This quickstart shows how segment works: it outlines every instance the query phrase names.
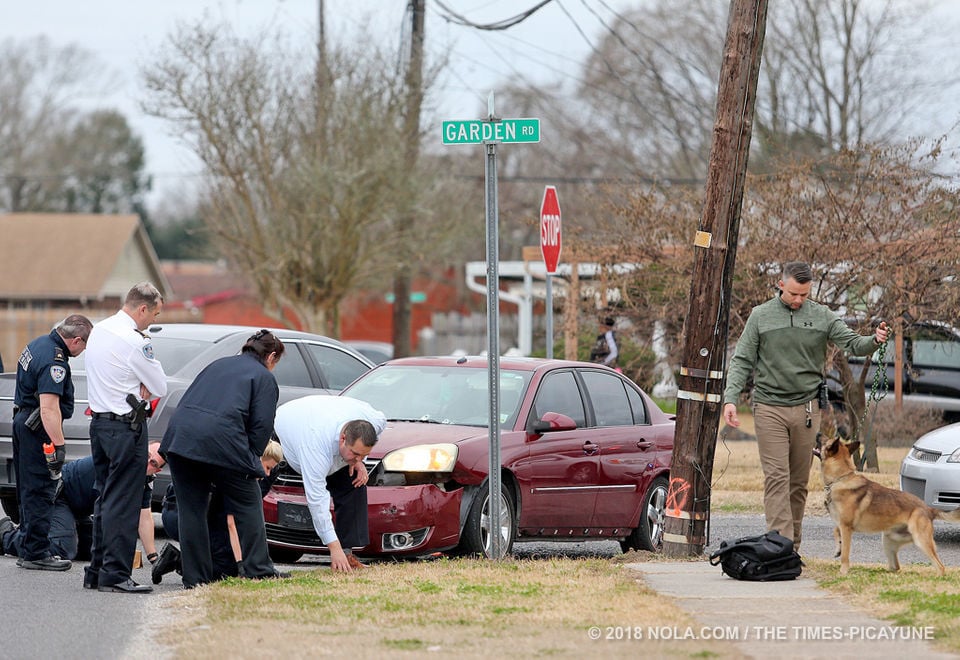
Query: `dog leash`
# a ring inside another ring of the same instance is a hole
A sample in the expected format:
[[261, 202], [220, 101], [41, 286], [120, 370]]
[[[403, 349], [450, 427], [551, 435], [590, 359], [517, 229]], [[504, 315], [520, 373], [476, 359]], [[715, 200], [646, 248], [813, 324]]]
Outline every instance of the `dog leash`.
[[[850, 443], [856, 441], [865, 425], [868, 412], [871, 402], [878, 403], [886, 396], [889, 384], [886, 371], [885, 360], [886, 346], [893, 333], [890, 332], [886, 341], [880, 345], [876, 352], [877, 360], [877, 367], [874, 374], [870, 395], [866, 397], [863, 411]], [[866, 451], [862, 451], [858, 468], [861, 472], [864, 468], [866, 461]], [[875, 418], [877, 406], [875, 404], [873, 414]], [[873, 354], [868, 359], [872, 361]]]

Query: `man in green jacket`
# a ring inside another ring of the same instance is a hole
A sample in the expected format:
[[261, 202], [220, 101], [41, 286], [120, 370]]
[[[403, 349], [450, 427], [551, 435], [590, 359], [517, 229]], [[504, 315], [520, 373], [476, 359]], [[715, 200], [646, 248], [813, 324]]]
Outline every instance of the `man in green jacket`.
[[750, 375], [754, 374], [753, 411], [761, 464], [764, 474], [764, 504], [767, 528], [792, 539], [799, 548], [812, 455], [820, 425], [818, 389], [822, 381], [828, 341], [847, 353], [859, 356], [869, 355], [888, 339], [888, 328], [882, 321], [872, 336], [861, 336], [855, 332], [832, 310], [809, 299], [813, 278], [810, 266], [802, 261], [784, 264], [777, 297], [753, 308], [738, 342], [729, 368], [724, 396], [723, 418], [730, 427], [740, 427], [736, 405]]

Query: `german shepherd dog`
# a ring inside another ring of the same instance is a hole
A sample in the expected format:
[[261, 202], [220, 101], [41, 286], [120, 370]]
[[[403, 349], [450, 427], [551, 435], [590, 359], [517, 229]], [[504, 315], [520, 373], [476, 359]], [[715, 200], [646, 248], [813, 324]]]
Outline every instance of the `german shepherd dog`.
[[845, 444], [836, 437], [826, 441], [820, 451], [822, 478], [826, 493], [826, 506], [835, 524], [834, 533], [837, 554], [841, 559], [841, 574], [846, 575], [848, 570], [852, 532], [882, 533], [882, 544], [890, 572], [901, 569], [897, 556], [901, 547], [912, 542], [931, 559], [942, 577], [946, 570], [938, 556], [933, 536], [933, 520], [940, 518], [960, 523], [960, 509], [949, 512], [943, 512], [928, 506], [916, 496], [880, 485], [857, 473], [851, 455], [859, 446], [859, 442]]

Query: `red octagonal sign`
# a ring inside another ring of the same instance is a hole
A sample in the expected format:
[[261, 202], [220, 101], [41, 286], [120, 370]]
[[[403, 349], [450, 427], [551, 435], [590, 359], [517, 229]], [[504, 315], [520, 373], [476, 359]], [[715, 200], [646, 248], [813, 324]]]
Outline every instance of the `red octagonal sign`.
[[546, 186], [540, 210], [540, 226], [541, 250], [547, 274], [555, 274], [559, 263], [561, 248], [561, 213], [556, 188], [552, 186]]

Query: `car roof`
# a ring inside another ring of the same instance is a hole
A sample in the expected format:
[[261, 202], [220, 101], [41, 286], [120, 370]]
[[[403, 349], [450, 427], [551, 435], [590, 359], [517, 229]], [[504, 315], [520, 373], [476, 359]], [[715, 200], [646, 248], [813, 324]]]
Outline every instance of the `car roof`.
[[[261, 329], [263, 326], [251, 326], [216, 324], [180, 323], [159, 323], [149, 325], [148, 331], [151, 335], [170, 337], [180, 339], [195, 339], [213, 342], [218, 342], [225, 338], [239, 334], [248, 333], [252, 334]], [[281, 339], [320, 339], [341, 346], [346, 346], [343, 342], [321, 335], [283, 328], [272, 328], [265, 328]]]
[[[439, 366], [469, 368], [486, 368], [488, 363], [486, 356], [428, 356], [424, 357], [416, 357], [400, 358], [389, 361], [382, 366], [396, 365], [427, 366]], [[527, 357], [514, 357], [501, 357], [499, 361], [500, 368], [518, 371], [535, 371], [547, 368], [572, 367], [592, 367], [604, 369], [610, 369], [598, 364], [579, 361], [574, 361]]]

